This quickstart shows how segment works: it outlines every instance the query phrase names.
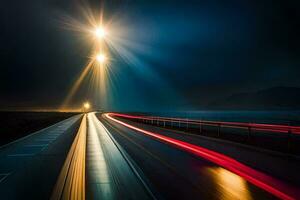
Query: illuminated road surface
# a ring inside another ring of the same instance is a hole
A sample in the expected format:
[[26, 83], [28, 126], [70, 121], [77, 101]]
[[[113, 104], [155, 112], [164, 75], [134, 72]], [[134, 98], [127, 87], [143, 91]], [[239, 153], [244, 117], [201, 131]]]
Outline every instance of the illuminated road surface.
[[[183, 198], [187, 198], [224, 199], [272, 199], [276, 197], [284, 199], [292, 199], [298, 197], [299, 191], [296, 187], [288, 185], [267, 175], [233, 160], [229, 157], [223, 156], [204, 148], [187, 143], [159, 134], [139, 129], [140, 125], [131, 126], [127, 123], [123, 123], [112, 118], [104, 120], [107, 126], [111, 126], [110, 130], [117, 139], [137, 162], [141, 168], [163, 196], [170, 199], [178, 197]], [[155, 174], [151, 174], [151, 171], [155, 171]], [[147, 160], [147, 164], [142, 160]], [[171, 130], [168, 134], [172, 135]], [[179, 191], [176, 193], [171, 191]]]
[[[0, 148], [0, 189], [1, 199], [148, 199], [274, 199], [278, 198], [287, 199], [296, 198], [298, 194], [294, 187], [290, 190], [277, 183], [277, 179], [259, 179], [261, 174], [245, 165], [226, 157], [207, 150], [200, 143], [192, 146], [186, 138], [177, 136], [169, 130], [167, 134], [153, 131], [153, 135], [147, 133], [145, 126], [132, 123], [136, 128], [128, 126], [128, 122], [122, 123], [99, 114], [97, 119], [94, 112], [72, 117], [57, 124], [21, 139]], [[267, 182], [271, 180], [275, 182]]]
[[88, 118], [87, 152], [87, 193], [87, 199], [138, 199], [136, 200], [145, 199], [150, 199], [151, 194], [141, 178], [138, 173], [135, 173], [135, 170], [126, 156], [126, 154], [122, 149], [122, 147], [118, 146], [110, 135], [110, 134], [102, 124], [96, 117], [94, 113], [89, 113], [87, 118]]
[[49, 199], [58, 175], [67, 153], [73, 140], [80, 121], [81, 116], [77, 115], [54, 125], [4, 146], [0, 147], [0, 199]]
[[82, 116], [80, 115], [73, 117], [4, 146], [0, 147], [0, 199], [153, 199], [153, 194], [145, 183], [135, 167], [122, 149], [111, 137], [99, 120], [95, 116], [93, 112]]

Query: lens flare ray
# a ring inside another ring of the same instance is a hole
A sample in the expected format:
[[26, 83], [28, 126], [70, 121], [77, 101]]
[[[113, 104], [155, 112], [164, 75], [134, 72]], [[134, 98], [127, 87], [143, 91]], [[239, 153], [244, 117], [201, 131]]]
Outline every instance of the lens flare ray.
[[[142, 80], [150, 84], [157, 88], [154, 92], [159, 94], [163, 99], [172, 98], [178, 101], [184, 101], [183, 95], [181, 95], [169, 84], [167, 79], [162, 77], [148, 61], [146, 61], [145, 56], [153, 60], [153, 55], [160, 53], [150, 46], [142, 42], [135, 39], [144, 37], [136, 37], [137, 32], [135, 32], [133, 27], [126, 23], [123, 16], [114, 15], [108, 20], [104, 20], [104, 16], [102, 8], [99, 13], [94, 11], [86, 2], [79, 6], [84, 20], [77, 20], [69, 16], [65, 16], [65, 20], [62, 24], [71, 30], [82, 32], [84, 37], [88, 36], [92, 51], [91, 59], [77, 79], [65, 99], [62, 108], [70, 107], [74, 96], [79, 92], [79, 88], [86, 87], [89, 89], [83, 94], [85, 99], [92, 99], [93, 105], [97, 105], [98, 108], [105, 108], [109, 98], [114, 96], [119, 87], [115, 87], [119, 82], [121, 74], [114, 73], [120, 65], [130, 70]], [[138, 91], [138, 87], [133, 84], [132, 91]], [[112, 61], [115, 60], [117, 61], [113, 66]], [[83, 83], [89, 84], [84, 86]]]

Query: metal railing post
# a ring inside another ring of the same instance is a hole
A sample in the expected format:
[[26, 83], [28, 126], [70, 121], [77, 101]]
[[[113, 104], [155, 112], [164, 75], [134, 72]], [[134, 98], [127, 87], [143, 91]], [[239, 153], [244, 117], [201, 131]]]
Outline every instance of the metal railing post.
[[202, 120], [200, 120], [199, 128], [200, 130], [200, 134], [202, 134]]
[[287, 148], [288, 152], [290, 153], [291, 152], [292, 138], [292, 133], [291, 128], [289, 128], [288, 133], [288, 139], [287, 143], [288, 141]]
[[248, 142], [249, 142], [251, 138], [251, 126], [249, 124], [248, 129], [248, 140], [247, 138]]
[[187, 131], [189, 127], [188, 121], [189, 122], [187, 118], [186, 127]]

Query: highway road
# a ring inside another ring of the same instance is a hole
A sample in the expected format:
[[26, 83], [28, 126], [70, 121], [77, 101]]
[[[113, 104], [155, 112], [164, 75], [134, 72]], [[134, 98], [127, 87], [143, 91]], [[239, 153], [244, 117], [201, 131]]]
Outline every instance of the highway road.
[[136, 170], [126, 152], [116, 142], [104, 126], [96, 117], [94, 113], [79, 115], [70, 118], [52, 126], [27, 136], [4, 146], [0, 147], [0, 189], [1, 199], [146, 199], [155, 199], [151, 191], [140, 175]]
[[103, 125], [96, 117], [94, 113], [88, 113], [88, 125], [89, 123], [87, 138], [87, 154], [86, 158], [87, 170], [87, 199], [134, 199], [138, 200], [143, 199], [152, 199], [152, 194], [148, 187], [140, 176], [136, 171], [122, 147], [118, 145], [118, 144]]
[[[177, 132], [121, 119], [108, 114], [92, 113], [74, 116], [59, 123], [4, 146], [0, 147], [0, 189], [1, 199], [158, 199], [297, 199], [299, 195], [299, 175], [289, 175], [297, 172], [298, 159], [287, 160], [261, 152], [247, 150], [243, 147], [220, 141], [209, 140], [181, 134]], [[260, 161], [265, 160], [278, 163], [280, 167], [273, 167]], [[285, 176], [279, 171], [290, 170], [292, 172]], [[247, 159], [242, 159], [244, 154]]]
[[[277, 177], [275, 178], [269, 173], [265, 173], [268, 169], [261, 171], [227, 155], [197, 145], [192, 144], [185, 139], [185, 136], [172, 133], [172, 130], [164, 131], [158, 128], [152, 128], [146, 125], [136, 123], [117, 118], [112, 115], [107, 114], [100, 118], [116, 139], [120, 143], [141, 169], [149, 180], [148, 180], [156, 190], [156, 193], [167, 199], [172, 199], [176, 198], [185, 199], [193, 199], [197, 198], [210, 199], [272, 199], [276, 198], [287, 199], [294, 199], [299, 197], [299, 179], [295, 178], [293, 183]], [[299, 161], [295, 161], [293, 171], [297, 173], [297, 166], [299, 166]], [[253, 154], [252, 160], [255, 160], [252, 164], [260, 160]], [[236, 146], [230, 151], [240, 151]], [[288, 171], [290, 168], [282, 168], [281, 171]], [[250, 156], [241, 151], [241, 155]], [[284, 162], [289, 162], [286, 158]]]

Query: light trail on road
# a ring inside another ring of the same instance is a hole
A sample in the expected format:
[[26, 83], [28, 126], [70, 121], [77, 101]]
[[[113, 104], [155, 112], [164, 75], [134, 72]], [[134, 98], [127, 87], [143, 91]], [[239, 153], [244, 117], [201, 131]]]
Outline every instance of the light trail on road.
[[137, 171], [125, 155], [118, 143], [114, 141], [110, 134], [100, 121], [96, 118], [95, 113], [88, 113], [87, 118], [88, 129], [87, 132], [87, 171], [86, 170], [87, 178], [87, 199], [119, 199], [125, 196], [128, 199], [136, 200], [143, 199], [143, 200], [152, 199], [146, 184], [143, 183]]
[[129, 124], [119, 120], [112, 117], [116, 114], [110, 113], [104, 115], [111, 120], [129, 128], [147, 135], [159, 140], [177, 147], [181, 149], [203, 158], [223, 167], [228, 170], [242, 177], [249, 182], [281, 199], [296, 199], [298, 193], [295, 189], [290, 187], [279, 181], [263, 173], [253, 169], [229, 157], [224, 155], [205, 148], [175, 139], [161, 135], [161, 134], [145, 130]]
[[74, 199], [81, 200], [85, 199], [85, 178], [86, 144], [86, 130], [87, 124], [86, 115], [84, 115], [79, 129], [77, 134], [74, 140], [58, 178], [51, 197], [51, 200], [68, 199]]

